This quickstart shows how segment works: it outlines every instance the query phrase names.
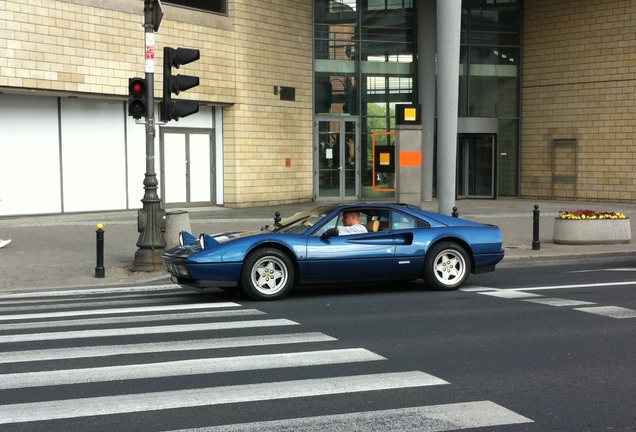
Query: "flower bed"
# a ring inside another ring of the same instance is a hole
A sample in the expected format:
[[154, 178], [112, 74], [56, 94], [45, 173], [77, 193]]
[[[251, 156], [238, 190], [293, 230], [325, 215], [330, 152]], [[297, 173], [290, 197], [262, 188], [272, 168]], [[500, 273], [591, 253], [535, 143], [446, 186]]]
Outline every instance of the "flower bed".
[[563, 219], [574, 220], [593, 219], [626, 219], [626, 215], [622, 213], [612, 212], [600, 212], [591, 210], [583, 209], [571, 211], [560, 211], [560, 218]]
[[601, 212], [590, 210], [581, 209], [573, 211], [561, 211], [559, 217], [556, 218], [553, 233], [553, 240], [555, 244], [578, 245], [611, 244], [623, 244], [631, 242], [631, 231], [629, 219], [624, 214], [615, 212]]

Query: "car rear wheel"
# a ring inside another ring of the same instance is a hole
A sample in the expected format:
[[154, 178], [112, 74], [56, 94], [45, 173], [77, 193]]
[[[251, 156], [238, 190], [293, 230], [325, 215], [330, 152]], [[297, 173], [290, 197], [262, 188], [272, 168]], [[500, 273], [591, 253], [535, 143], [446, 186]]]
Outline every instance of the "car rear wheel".
[[424, 271], [424, 278], [427, 285], [433, 289], [438, 291], [458, 289], [467, 279], [470, 273], [470, 260], [464, 248], [452, 242], [442, 242], [431, 247], [427, 253]]
[[285, 296], [291, 288], [294, 280], [294, 268], [292, 263], [288, 256], [279, 250], [270, 248], [264, 248], [252, 252], [245, 260], [241, 277], [241, 285], [243, 292], [253, 299], [258, 300], [278, 300]]

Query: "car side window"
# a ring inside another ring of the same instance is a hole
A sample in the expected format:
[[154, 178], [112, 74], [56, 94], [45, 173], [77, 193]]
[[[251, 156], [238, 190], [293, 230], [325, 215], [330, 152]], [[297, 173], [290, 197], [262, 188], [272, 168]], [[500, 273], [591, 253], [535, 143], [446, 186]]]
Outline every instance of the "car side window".
[[393, 211], [391, 221], [391, 229], [394, 230], [406, 229], [419, 228], [425, 228], [429, 226], [426, 222], [414, 217], [397, 211]]
[[[368, 222], [372, 221], [372, 216], [367, 210], [361, 209], [349, 209], [344, 211], [333, 217], [311, 235], [320, 236], [324, 233], [331, 228], [340, 228], [344, 227], [344, 213], [350, 211], [357, 212], [359, 215], [360, 224], [367, 226], [367, 230], [370, 231], [368, 228]], [[353, 233], [349, 233], [352, 235], [355, 234], [362, 234], [362, 232], [357, 232]]]
[[[342, 235], [342, 228], [346, 227], [345, 216], [346, 213], [352, 213], [357, 214], [358, 218], [359, 224], [364, 225], [366, 228], [367, 223], [370, 219], [367, 211], [359, 209], [347, 209], [339, 214], [336, 225]], [[362, 234], [363, 232], [356, 231], [354, 232], [347, 233], [351, 235], [358, 234]], [[350, 219], [348, 223], [353, 223]]]
[[364, 222], [369, 232], [385, 231], [389, 229], [389, 211], [385, 209], [377, 209], [373, 208], [366, 211], [366, 221]]
[[340, 215], [336, 215], [329, 220], [322, 226], [311, 235], [316, 236], [320, 236], [328, 230], [328, 229], [337, 227], [338, 221], [340, 217]]

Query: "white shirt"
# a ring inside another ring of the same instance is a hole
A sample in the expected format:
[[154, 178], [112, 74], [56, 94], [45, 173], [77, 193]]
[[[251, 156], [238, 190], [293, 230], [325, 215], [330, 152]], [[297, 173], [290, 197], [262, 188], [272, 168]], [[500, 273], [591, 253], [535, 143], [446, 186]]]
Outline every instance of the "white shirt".
[[348, 226], [344, 226], [338, 227], [338, 231], [340, 235], [345, 235], [361, 233], [367, 233], [368, 231], [366, 227], [362, 224], [354, 224], [356, 225]]

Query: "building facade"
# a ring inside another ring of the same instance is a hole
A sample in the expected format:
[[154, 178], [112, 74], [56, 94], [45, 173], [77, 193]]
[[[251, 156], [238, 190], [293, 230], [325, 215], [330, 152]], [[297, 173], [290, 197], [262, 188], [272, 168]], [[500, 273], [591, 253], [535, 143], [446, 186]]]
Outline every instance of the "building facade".
[[[141, 207], [146, 160], [145, 127], [127, 116], [128, 79], [145, 74], [144, 3], [138, 0], [99, 1], [95, 0], [0, 1], [0, 114], [4, 137], [0, 142], [0, 215], [135, 209]], [[178, 96], [200, 102], [200, 113], [157, 127], [155, 152], [160, 194], [167, 207], [182, 205], [225, 205], [234, 207], [305, 201], [312, 199], [312, 1], [228, 1], [226, 15], [200, 11], [164, 2], [164, 15], [156, 37], [155, 99], [162, 96], [162, 54], [164, 46], [200, 49], [201, 60], [181, 68], [179, 72], [200, 77], [200, 85]], [[283, 86], [295, 89], [294, 101], [282, 100], [276, 89]]]
[[[214, 11], [197, 9], [196, 0], [164, 0], [161, 25], [156, 34], [155, 99], [161, 100], [163, 46], [200, 49], [201, 59], [182, 68], [179, 73], [200, 76], [200, 85], [178, 96], [199, 102], [200, 113], [158, 126], [154, 152], [160, 195], [166, 207], [205, 205], [240, 207], [321, 200], [392, 198], [393, 174], [374, 167], [374, 146], [393, 146], [395, 103], [420, 103], [424, 112], [423, 200], [440, 193], [440, 183], [452, 176], [456, 199], [512, 197], [636, 201], [633, 168], [636, 162], [631, 146], [636, 109], [633, 99], [636, 46], [634, 27], [636, 4], [628, 0], [566, 0], [558, 3], [541, 0], [444, 0], [398, 0], [230, 0], [205, 3]], [[127, 116], [128, 78], [145, 75], [144, 2], [137, 0], [27, 0], [0, 0], [0, 121], [4, 132], [0, 144], [0, 215], [10, 215], [139, 209], [146, 163], [145, 125]], [[437, 50], [448, 39], [457, 40], [457, 74], [439, 77], [435, 69], [451, 55]], [[456, 104], [440, 104], [441, 84], [457, 88]], [[437, 169], [440, 150], [451, 148], [453, 170]], [[450, 116], [456, 123], [450, 144], [438, 136]], [[449, 6], [458, 18], [446, 21], [443, 13]]]
[[633, 202], [636, 198], [636, 155], [634, 149], [636, 105], [636, 1], [568, 1], [526, 0], [525, 7], [522, 95], [523, 105], [522, 113], [520, 195], [528, 197]]

